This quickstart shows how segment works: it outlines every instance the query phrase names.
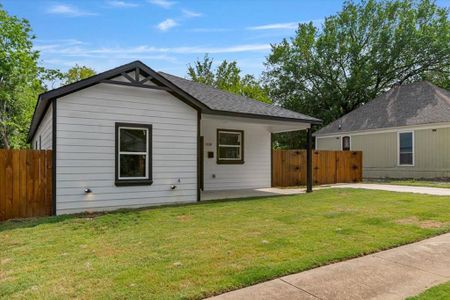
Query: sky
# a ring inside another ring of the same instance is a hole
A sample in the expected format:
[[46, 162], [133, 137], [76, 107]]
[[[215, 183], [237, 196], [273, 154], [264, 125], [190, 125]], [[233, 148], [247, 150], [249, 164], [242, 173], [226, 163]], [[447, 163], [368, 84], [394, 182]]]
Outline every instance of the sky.
[[[208, 53], [217, 63], [225, 59], [231, 61], [235, 60], [244, 73], [252, 74], [258, 77], [264, 69], [264, 62], [270, 51], [270, 46], [294, 35], [298, 23], [311, 21], [319, 26], [327, 16], [333, 15], [342, 8], [343, 1], [333, 0], [250, 0], [246, 1], [222, 0], [202, 0], [192, 1], [170, 0], [83, 0], [76, 1], [0, 0], [7, 13], [29, 20], [35, 35], [34, 47], [41, 52], [40, 65], [49, 68], [57, 68], [64, 71], [76, 64], [92, 67], [98, 73], [135, 60], [140, 60], [155, 70], [162, 71], [185, 77], [188, 65]], [[441, 0], [436, 3], [441, 6], [450, 6], [450, 0]]]

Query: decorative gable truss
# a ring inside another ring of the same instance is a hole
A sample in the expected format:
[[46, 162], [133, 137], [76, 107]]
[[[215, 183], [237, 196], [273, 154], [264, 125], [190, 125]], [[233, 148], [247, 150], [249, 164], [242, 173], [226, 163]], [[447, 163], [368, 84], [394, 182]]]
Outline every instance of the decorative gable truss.
[[127, 86], [144, 88], [160, 90], [171, 91], [171, 89], [163, 84], [157, 79], [151, 75], [141, 68], [137, 67], [134, 70], [121, 72], [121, 75], [110, 79], [104, 79], [99, 82], [103, 83], [119, 85]]

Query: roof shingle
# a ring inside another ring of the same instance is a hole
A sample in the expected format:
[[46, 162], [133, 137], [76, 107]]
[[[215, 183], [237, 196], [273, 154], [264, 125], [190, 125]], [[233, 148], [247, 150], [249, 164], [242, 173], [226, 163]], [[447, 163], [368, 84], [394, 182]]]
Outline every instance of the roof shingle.
[[348, 132], [375, 129], [406, 126], [435, 123], [450, 122], [450, 92], [425, 81], [420, 81], [413, 83], [394, 87], [388, 91], [340, 118], [319, 130], [314, 135], [318, 136], [326, 134], [332, 134], [342, 132]]
[[322, 122], [320, 120], [312, 117], [277, 106], [261, 102], [253, 99], [217, 89], [207, 85], [162, 72], [157, 72], [162, 76], [198, 100], [212, 110], [219, 111], [251, 114], [255, 115], [276, 117], [309, 121], [316, 123]]

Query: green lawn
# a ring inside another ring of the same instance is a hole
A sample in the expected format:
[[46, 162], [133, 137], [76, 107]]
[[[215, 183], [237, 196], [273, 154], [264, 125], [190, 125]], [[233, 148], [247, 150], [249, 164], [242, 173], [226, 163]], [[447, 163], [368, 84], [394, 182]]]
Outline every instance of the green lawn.
[[373, 183], [390, 184], [395, 185], [414, 186], [432, 187], [443, 188], [450, 188], [450, 182], [448, 181], [437, 181], [415, 180], [400, 180], [391, 179], [387, 180], [374, 180], [366, 182], [368, 183]]
[[414, 297], [408, 298], [408, 300], [448, 300], [450, 297], [450, 282], [444, 284], [433, 287], [427, 290], [419, 295]]
[[198, 298], [242, 287], [276, 277], [415, 241], [450, 231], [450, 197], [351, 189], [326, 189], [303, 195], [210, 203], [115, 213], [92, 217], [55, 217], [19, 222], [7, 222], [0, 225], [0, 298], [156, 298], [160, 299], [179, 298]]

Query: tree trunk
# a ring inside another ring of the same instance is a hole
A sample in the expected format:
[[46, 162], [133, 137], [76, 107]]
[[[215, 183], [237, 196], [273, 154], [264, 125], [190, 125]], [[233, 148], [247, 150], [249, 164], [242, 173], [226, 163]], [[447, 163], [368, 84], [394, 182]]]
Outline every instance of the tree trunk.
[[9, 140], [7, 132], [5, 128], [3, 128], [2, 131], [2, 137], [4, 149], [10, 149]]

